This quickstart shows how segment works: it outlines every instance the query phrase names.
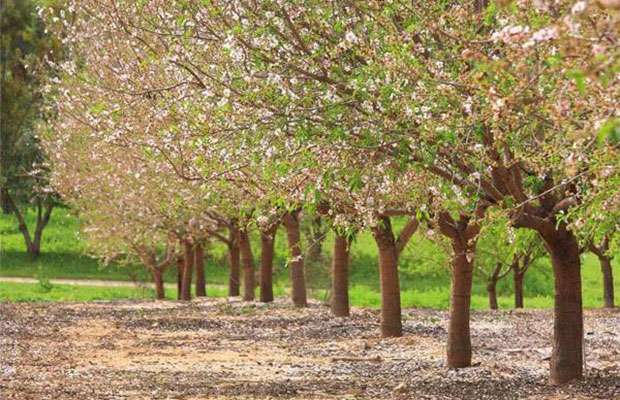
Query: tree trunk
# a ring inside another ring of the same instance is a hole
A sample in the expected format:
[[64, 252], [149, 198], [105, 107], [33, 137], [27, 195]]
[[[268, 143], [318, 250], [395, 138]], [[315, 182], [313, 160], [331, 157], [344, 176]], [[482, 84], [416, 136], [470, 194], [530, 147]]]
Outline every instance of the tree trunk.
[[580, 266], [580, 250], [574, 235], [564, 230], [552, 236], [547, 235], [545, 242], [551, 258], [555, 280], [554, 337], [553, 348], [550, 365], [550, 380], [552, 384], [563, 384], [582, 377], [583, 373], [583, 317]]
[[231, 297], [235, 297], [240, 295], [240, 252], [238, 242], [238, 231], [234, 230], [231, 230], [229, 248], [229, 264], [230, 268], [229, 275], [229, 284], [228, 295]]
[[496, 291], [497, 281], [490, 278], [487, 285], [487, 289], [489, 301], [489, 306], [491, 310], [497, 310], [498, 308], [497, 295]]
[[2, 211], [2, 213], [6, 215], [10, 215], [12, 212], [11, 204], [9, 199], [8, 196], [9, 196], [8, 191], [6, 188], [0, 188], [0, 207]]
[[40, 255], [40, 239], [37, 241], [32, 241], [28, 248], [27, 252], [31, 258], [38, 258]]
[[381, 333], [382, 337], [402, 337], [401, 307], [400, 298], [400, 291], [398, 269], [398, 258], [396, 245], [391, 225], [389, 218], [383, 218], [379, 225], [373, 229], [373, 235], [377, 244], [379, 255], [380, 288], [381, 292]]
[[50, 219], [53, 206], [52, 204], [48, 204], [44, 206], [39, 199], [37, 207], [37, 217], [36, 224], [34, 232], [32, 239], [29, 243], [29, 245], [27, 240], [28, 253], [32, 258], [36, 258], [40, 255], [41, 243], [42, 239], [43, 231], [47, 225]]
[[244, 228], [239, 231], [239, 246], [241, 254], [241, 263], [243, 267], [243, 278], [244, 282], [243, 301], [253, 301], [255, 293], [255, 277], [253, 257], [249, 236], [247, 230]]
[[[479, 224], [468, 214], [461, 214], [457, 221], [447, 212], [439, 213], [438, 223], [441, 233], [450, 239], [453, 254], [451, 271], [452, 275], [450, 313], [450, 317], [448, 329], [447, 358], [447, 367], [452, 368], [470, 367], [471, 363], [472, 353], [470, 331], [470, 309], [473, 274], [474, 256], [477, 236], [480, 230]], [[479, 207], [476, 211], [476, 217], [481, 218], [487, 208]], [[495, 270], [494, 275], [500, 271]]]
[[18, 228], [22, 234], [26, 246], [26, 250], [29, 255], [33, 256], [32, 252], [37, 250], [33, 248], [32, 239], [25, 220], [24, 217], [19, 209], [8, 192], [7, 190], [5, 193], [9, 206], [12, 210], [18, 222]]
[[156, 299], [162, 300], [165, 299], [165, 292], [163, 276], [162, 271], [158, 269], [152, 269], [151, 272], [154, 284], [156, 296]]
[[277, 228], [277, 226], [269, 230], [261, 233], [261, 254], [260, 287], [260, 301], [265, 303], [274, 301], [273, 288], [273, 261], [274, 257], [275, 235]]
[[611, 258], [605, 255], [599, 257], [603, 278], [604, 308], [615, 308], [614, 292], [613, 271], [612, 273]]
[[191, 300], [191, 292], [192, 270], [193, 265], [194, 261], [194, 254], [192, 244], [188, 241], [184, 241], [184, 264], [182, 280], [181, 291], [181, 300], [187, 301]]
[[176, 267], [177, 271], [177, 300], [181, 300], [182, 290], [183, 275], [184, 265], [184, 258], [182, 257], [178, 257], [177, 259], [177, 263]]
[[196, 270], [196, 274], [195, 293], [197, 297], [206, 297], [206, 281], [205, 277], [204, 254], [204, 247], [202, 243], [198, 243], [195, 247], [194, 252], [194, 261]]
[[283, 221], [286, 228], [289, 248], [290, 258], [289, 266], [291, 283], [292, 287], [291, 292], [292, 300], [295, 305], [299, 307], [307, 307], [307, 301], [304, 266], [304, 261], [301, 249], [301, 243], [299, 217], [299, 211], [291, 213], [287, 213], [284, 217]]
[[451, 295], [450, 318], [448, 332], [447, 359], [447, 364], [449, 368], [461, 368], [470, 366], [471, 362], [472, 354], [470, 332], [470, 308], [473, 272], [473, 260], [467, 260], [467, 246], [455, 244], [453, 240], [454, 257], [452, 267], [452, 280]]
[[46, 224], [43, 220], [41, 216], [41, 208], [39, 205], [37, 218], [36, 225], [32, 241], [28, 252], [33, 258], [37, 258], [40, 254], [41, 243], [43, 230]]
[[[18, 227], [23, 236], [26, 247], [27, 254], [36, 259], [36, 249], [35, 249], [27, 226], [24, 220], [19, 220]], [[12, 206], [14, 210], [14, 214], [21, 216], [20, 212], [13, 206]]]
[[513, 270], [514, 289], [515, 303], [515, 308], [524, 308], [524, 300], [523, 287], [524, 275], [521, 271]]
[[332, 287], [331, 308], [333, 315], [340, 317], [345, 317], [350, 316], [348, 288], [348, 275], [349, 253], [349, 243], [346, 237], [340, 235], [336, 235], [334, 243], [334, 247], [332, 265]]

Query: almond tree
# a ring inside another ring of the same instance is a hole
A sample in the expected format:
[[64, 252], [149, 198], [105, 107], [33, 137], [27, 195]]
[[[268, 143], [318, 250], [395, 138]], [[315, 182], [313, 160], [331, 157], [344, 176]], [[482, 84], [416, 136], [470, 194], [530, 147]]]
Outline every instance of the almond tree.
[[[286, 106], [288, 115], [302, 115], [314, 124], [298, 124], [297, 135], [345, 136], [360, 147], [375, 146], [401, 162], [432, 173], [491, 206], [505, 210], [514, 225], [539, 232], [551, 256], [556, 286], [554, 349], [551, 361], [551, 382], [563, 383], [582, 376], [583, 319], [581, 302], [579, 246], [567, 216], [570, 209], [583, 206], [584, 193], [597, 189], [592, 185], [593, 171], [600, 168], [599, 156], [616, 148], [596, 145], [597, 126], [613, 115], [618, 88], [616, 76], [602, 68], [617, 63], [615, 44], [617, 22], [604, 10], [592, 10], [585, 18], [581, 16], [587, 4], [537, 2], [533, 8], [527, 1], [505, 9], [494, 4], [482, 15], [470, 6], [438, 4], [419, 6], [397, 1], [387, 6], [373, 2], [362, 5], [336, 4], [306, 8], [300, 3], [222, 4], [212, 2], [216, 17], [199, 24], [206, 30], [228, 32], [225, 42], [233, 59], [252, 63], [240, 84], [243, 92], [266, 103], [274, 98]], [[609, 46], [612, 56], [601, 59], [590, 56]], [[580, 18], [595, 19], [597, 23], [579, 23]]]
[[[209, 32], [230, 31], [225, 44], [232, 62], [245, 65], [236, 78], [234, 70], [221, 79], [222, 84], [235, 84], [231, 93], [236, 94], [239, 104], [251, 100], [256, 109], [268, 114], [273, 124], [284, 123], [288, 131], [303, 137], [321, 138], [329, 144], [352, 133], [350, 148], [368, 149], [370, 153], [387, 153], [394, 157], [410, 144], [399, 139], [387, 140], [373, 136], [382, 132], [382, 119], [402, 105], [398, 104], [387, 110], [394, 94], [389, 92], [379, 93], [371, 75], [386, 70], [377, 62], [370, 68], [363, 58], [354, 54], [354, 49], [362, 40], [353, 32], [345, 32], [339, 15], [329, 14], [333, 21], [323, 20], [322, 12], [302, 14], [293, 4], [290, 9], [266, 2], [260, 12], [245, 6], [221, 5], [221, 9], [212, 13], [218, 17], [202, 21], [195, 26], [206, 27], [199, 37], [207, 37]], [[399, 292], [396, 268], [381, 269], [388, 274], [382, 279], [385, 308], [392, 310], [391, 316], [383, 319], [384, 334], [400, 336], [400, 303], [397, 296]], [[373, 230], [379, 244], [381, 265], [396, 265], [395, 239], [388, 221], [383, 217]], [[358, 96], [347, 83], [354, 69], [371, 79], [362, 82], [375, 87], [370, 90], [362, 86]], [[459, 246], [468, 246], [475, 235], [475, 228], [461, 232], [444, 229], [446, 233], [456, 233], [451, 236]], [[361, 23], [373, 10], [371, 6], [362, 10], [343, 7], [336, 7], [344, 16], [360, 11], [352, 20]], [[309, 43], [304, 43], [298, 31], [299, 26], [316, 26], [327, 31], [310, 37]], [[294, 122], [274, 110], [277, 104], [287, 104], [285, 114], [303, 116], [304, 120]], [[195, 19], [209, 13], [208, 9], [191, 12]], [[370, 56], [384, 57], [376, 51], [378, 46], [370, 45]], [[313, 21], [295, 25], [290, 16]], [[444, 227], [452, 225], [447, 213], [443, 213]], [[321, 49], [323, 45], [325, 52], [312, 58], [313, 49]], [[463, 287], [471, 292], [471, 279]], [[317, 115], [316, 109], [329, 111]], [[333, 41], [325, 39], [331, 37], [339, 38]], [[256, 18], [264, 13], [265, 19]], [[332, 69], [335, 77], [328, 76]], [[467, 310], [469, 302], [462, 304]], [[378, 120], [373, 120], [372, 115], [377, 115]], [[334, 27], [341, 30], [333, 33]], [[307, 104], [314, 104], [309, 110]], [[235, 29], [232, 35], [231, 24]], [[381, 113], [373, 114], [378, 109]]]
[[618, 197], [617, 193], [609, 193], [609, 191], [604, 191], [594, 198], [596, 205], [580, 212], [576, 213], [579, 216], [574, 224], [580, 226], [581, 237], [584, 250], [592, 252], [597, 258], [600, 264], [603, 281], [603, 306], [606, 308], [615, 308], [614, 285], [612, 262], [618, 246], [618, 241], [616, 235], [618, 228], [618, 209], [615, 205], [618, 201]]
[[275, 252], [275, 241], [276, 235], [279, 225], [280, 217], [276, 210], [272, 209], [270, 213], [263, 213], [256, 217], [256, 223], [260, 233], [260, 242], [261, 244], [259, 284], [260, 290], [260, 301], [266, 303], [273, 302], [274, 298], [273, 289], [273, 268]]
[[[204, 10], [172, 7], [171, 17], [155, 11], [168, 4], [154, 2], [146, 6], [120, 3], [114, 7], [84, 2], [98, 11], [99, 19], [81, 27], [86, 32], [96, 31], [98, 37], [124, 37], [113, 42], [113, 49], [87, 48], [83, 49], [92, 59], [89, 65], [99, 65], [113, 51], [115, 55], [115, 73], [111, 75], [97, 73], [98, 80], [112, 80], [107, 87], [122, 87], [133, 102], [131, 110], [125, 111], [137, 114], [135, 103], [148, 105], [151, 109], [160, 110], [153, 116], [155, 121], [175, 119], [174, 124], [180, 125], [190, 141], [199, 141], [205, 151], [208, 143], [208, 158], [198, 152], [190, 152], [183, 146], [172, 164], [184, 179], [206, 180], [205, 176], [215, 164], [225, 165], [235, 174], [225, 173], [220, 181], [237, 183], [251, 175], [250, 182], [244, 182], [238, 187], [246, 197], [253, 199], [250, 188], [266, 185], [269, 189], [268, 197], [282, 204], [289, 211], [283, 218], [287, 233], [291, 255], [290, 268], [294, 303], [304, 306], [306, 301], [304, 271], [299, 228], [299, 213], [304, 200], [308, 175], [299, 173], [302, 167], [292, 168], [291, 153], [303, 157], [308, 145], [290, 136], [291, 130], [280, 125], [288, 117], [275, 111], [277, 106], [271, 99], [248, 99], [241, 95], [233, 73], [242, 73], [244, 68], [230, 68], [231, 64], [218, 64], [222, 47], [219, 38], [211, 32], [199, 32], [198, 18], [205, 18]], [[255, 178], [256, 172], [240, 161], [250, 159], [255, 155], [273, 154], [279, 152], [283, 158], [267, 157], [271, 166]], [[172, 154], [148, 143], [159, 135], [156, 130], [167, 130], [152, 122], [144, 134], [144, 141], [168, 159], [172, 159]], [[211, 115], [209, 136], [196, 134], [206, 122], [195, 115]], [[389, 243], [388, 232], [383, 229], [378, 234], [386, 240], [384, 256], [395, 246]], [[233, 128], [239, 134], [232, 142], [229, 133]], [[148, 63], [135, 64], [136, 58], [149, 59]], [[181, 144], [182, 140], [176, 132], [172, 142]], [[277, 170], [276, 181], [268, 174], [269, 170]], [[132, 16], [150, 13], [150, 17], [137, 19]], [[210, 60], [208, 65], [197, 64], [195, 60]], [[140, 109], [142, 115], [150, 113], [145, 106]], [[215, 154], [213, 148], [221, 150], [225, 156]], [[177, 31], [186, 31], [185, 36], [176, 35]], [[192, 98], [191, 107], [186, 105], [188, 98]], [[386, 256], [389, 264], [395, 265], [392, 259]], [[119, 7], [126, 7], [122, 13], [118, 13]], [[128, 29], [132, 35], [122, 35]], [[385, 282], [397, 282], [394, 277]], [[136, 57], [137, 51], [145, 54]], [[292, 178], [293, 171], [299, 178]], [[392, 290], [394, 297], [399, 290]], [[142, 99], [147, 92], [147, 101]], [[151, 62], [149, 56], [157, 59]], [[154, 100], [158, 106], [152, 107]], [[261, 146], [248, 146], [249, 143]]]
[[[166, 100], [180, 107], [177, 131], [194, 132], [190, 124], [204, 125], [207, 116], [217, 139], [203, 150], [208, 151], [231, 131], [243, 136], [257, 157], [272, 146], [300, 156], [290, 163], [284, 157], [271, 164], [283, 176], [313, 168], [305, 158], [344, 142], [346, 154], [356, 154], [376, 168], [370, 175], [431, 177], [443, 181], [432, 211], [442, 233], [450, 238], [454, 250], [452, 318], [448, 354], [455, 350], [454, 366], [466, 366], [471, 356], [468, 331], [473, 250], [483, 214], [490, 208], [502, 210], [513, 226], [538, 231], [552, 259], [556, 291], [553, 355], [551, 359], [551, 382], [564, 383], [582, 376], [583, 318], [581, 300], [579, 246], [576, 234], [576, 210], [587, 208], [597, 193], [616, 193], [618, 188], [596, 178], [604, 170], [617, 176], [616, 103], [617, 94], [617, 21], [605, 8], [597, 9], [586, 2], [519, 2], [510, 7], [501, 7], [505, 2], [491, 4], [481, 13], [485, 2], [476, 2], [474, 6], [439, 2], [415, 5], [408, 1], [351, 3], [290, 1], [182, 3], [155, 1], [146, 3], [119, 2], [91, 15], [112, 16], [108, 30], [131, 32], [127, 37], [132, 44], [146, 41], [147, 46], [127, 46], [121, 54], [142, 53], [126, 64], [142, 66], [136, 59], [145, 60], [153, 70], [146, 78], [165, 81], [153, 86], [177, 93]], [[374, 234], [380, 245], [380, 265], [396, 265], [395, 239], [384, 211], [373, 204]], [[285, 196], [274, 196], [293, 214], [287, 217], [292, 234], [296, 226], [298, 208], [303, 205], [308, 186], [302, 173]], [[397, 308], [396, 268], [387, 268], [381, 284], [390, 311]], [[134, 72], [115, 86], [140, 94], [132, 80], [147, 81], [141, 68], [133, 68]], [[400, 311], [382, 319], [382, 326], [392, 334], [400, 334]], [[188, 163], [181, 173], [188, 178], [203, 162], [199, 159]], [[209, 102], [183, 101], [191, 93], [201, 90]], [[294, 261], [299, 263], [298, 239], [289, 234]], [[456, 208], [449, 207], [453, 195], [460, 192], [464, 203]], [[431, 184], [416, 185], [418, 195]], [[108, 49], [108, 54], [119, 54], [118, 49]]]
[[[49, 135], [47, 146], [54, 165], [54, 183], [89, 223], [89, 232], [99, 232], [113, 243], [119, 239], [128, 243], [123, 248], [134, 251], [148, 267], [153, 265], [153, 254], [172, 235], [180, 242], [185, 261], [181, 273], [179, 292], [183, 300], [189, 300], [196, 239], [203, 236], [202, 232], [192, 232], [190, 221], [196, 216], [201, 216], [202, 229], [216, 229], [218, 221], [202, 217], [209, 207], [203, 200], [208, 191], [204, 189], [195, 169], [187, 169], [186, 157], [198, 162], [192, 136], [174, 134], [177, 130], [188, 131], [180, 119], [191, 105], [179, 100], [184, 92], [159, 89], [169, 76], [158, 62], [136, 65], [136, 56], [127, 37], [110, 31], [104, 18], [92, 24], [78, 18], [75, 26], [68, 20], [61, 21], [70, 32], [67, 48], [71, 57], [65, 62], [54, 65], [63, 79], [60, 85], [48, 85], [57, 94], [58, 116], [53, 134]], [[100, 46], [92, 47], [81, 39], [93, 33], [101, 39]], [[154, 281], [161, 284], [161, 261], [154, 269]], [[97, 67], [109, 63], [111, 54], [115, 57], [111, 70]], [[171, 256], [166, 256], [164, 264], [169, 264]], [[100, 250], [104, 254], [110, 247], [106, 246]], [[145, 79], [136, 78], [146, 71]]]
[[[416, 208], [419, 204], [416, 200], [415, 189], [421, 180], [420, 176], [394, 168], [389, 158], [379, 155], [373, 158], [366, 158], [366, 153], [351, 147], [344, 141], [333, 144], [317, 141], [310, 151], [314, 156], [315, 164], [321, 166], [319, 170], [306, 169], [313, 178], [315, 194], [310, 202], [331, 226], [336, 236], [332, 262], [332, 311], [339, 316], [345, 316], [349, 314], [347, 285], [348, 255], [351, 238], [358, 232], [365, 229], [370, 230], [378, 248], [381, 297], [381, 334], [385, 337], [402, 335], [400, 292], [400, 284], [398, 272], [398, 260], [400, 255], [419, 225]], [[409, 219], [400, 232], [394, 232], [391, 219], [396, 216], [403, 216]], [[393, 171], [388, 174], [377, 174], [376, 171]]]
[[544, 251], [537, 234], [529, 230], [517, 229], [512, 228], [507, 220], [503, 218], [499, 218], [491, 224], [483, 227], [476, 251], [478, 255], [476, 263], [477, 270], [486, 280], [489, 299], [489, 305], [491, 309], [497, 309], [497, 282], [512, 272], [513, 277], [515, 304], [515, 308], [523, 308], [523, 282], [525, 274], [534, 261], [541, 256]]
[[162, 194], [156, 189], [161, 188], [161, 176], [145, 173], [143, 167], [127, 156], [127, 149], [104, 146], [92, 139], [92, 133], [78, 128], [68, 120], [64, 120], [62, 137], [47, 141], [46, 147], [50, 154], [53, 167], [52, 183], [65, 200], [80, 216], [89, 251], [104, 259], [123, 259], [130, 261], [137, 258], [152, 275], [158, 299], [165, 298], [163, 278], [164, 271], [174, 262], [179, 227], [176, 215], [169, 215], [161, 208]]
[[[236, 245], [249, 273], [251, 259], [245, 239], [247, 216], [258, 201], [268, 195], [275, 198], [292, 212], [285, 217], [291, 251], [292, 290], [295, 304], [305, 305], [306, 297], [299, 237], [299, 226], [295, 222], [305, 178], [297, 179], [290, 172], [275, 182], [254, 158], [268, 154], [273, 146], [259, 141], [261, 132], [254, 125], [264, 117], [260, 114], [253, 115], [252, 102], [239, 103], [232, 98], [230, 84], [210, 78], [212, 68], [220, 68], [219, 73], [228, 69], [215, 63], [220, 45], [203, 46], [203, 39], [188, 43], [175, 33], [183, 29], [192, 29], [188, 19], [187, 24], [171, 20], [170, 16], [157, 13], [158, 7], [169, 6], [165, 3], [143, 6], [132, 3], [111, 5], [83, 2], [98, 12], [100, 19], [79, 27], [88, 33], [96, 30], [98, 35], [116, 38], [112, 49], [85, 49], [95, 66], [98, 59], [101, 63], [114, 51], [117, 66], [113, 77], [98, 73], [98, 80], [111, 80], [109, 87], [123, 87], [132, 106], [127, 112], [137, 115], [135, 103], [149, 105], [154, 120], [163, 123], [151, 122], [142, 134], [144, 143], [171, 165], [181, 179], [204, 186], [218, 182], [218, 193], [210, 189], [209, 199], [226, 198], [228, 206], [222, 213], [231, 217], [230, 225], [231, 265], [236, 266]], [[166, 139], [179, 146], [172, 149], [166, 148], [167, 142], [159, 144], [162, 130], [171, 136]], [[283, 150], [290, 150], [292, 142], [280, 140]], [[205, 56], [208, 64], [191, 64]], [[141, 117], [150, 113], [145, 107], [140, 110]], [[231, 282], [238, 281], [234, 267]], [[123, 7], [135, 12], [117, 12]], [[263, 184], [272, 187], [267, 194]], [[136, 59], [143, 59], [142, 63], [136, 65]], [[249, 287], [251, 275], [246, 273]], [[231, 138], [233, 129], [238, 135]], [[144, 14], [144, 18], [131, 19]], [[251, 298], [249, 290], [245, 298]]]
[[[181, 291], [185, 300], [190, 294], [191, 270], [194, 258], [200, 258], [200, 244], [195, 238], [204, 236], [203, 232], [188, 233], [188, 221], [198, 215], [203, 222], [206, 215], [211, 220], [203, 230], [221, 239], [220, 229], [225, 225], [232, 234], [224, 241], [231, 246], [231, 295], [238, 294], [238, 231], [235, 216], [226, 217], [219, 213], [204, 200], [213, 194], [208, 190], [214, 176], [229, 166], [226, 154], [221, 153], [222, 147], [213, 144], [219, 137], [203, 135], [207, 121], [203, 117], [195, 118], [196, 114], [205, 115], [211, 112], [210, 103], [192, 103], [192, 82], [175, 69], [170, 69], [165, 49], [158, 43], [152, 42], [153, 46], [119, 28], [125, 21], [114, 16], [115, 6], [83, 2], [80, 6], [92, 5], [98, 18], [83, 18], [89, 9], [69, 5], [69, 11], [78, 10], [77, 16], [69, 14], [62, 24], [72, 33], [66, 43], [72, 55], [71, 60], [56, 66], [64, 78], [57, 104], [62, 104], [58, 127], [60, 131], [81, 129], [100, 139], [92, 150], [93, 158], [119, 146], [135, 163], [134, 169], [121, 171], [130, 176], [135, 174], [135, 182], [120, 181], [128, 186], [123, 189], [131, 192], [149, 189], [142, 177], [148, 174], [167, 178], [154, 183], [158, 199], [175, 200], [175, 204], [159, 207], [175, 210], [177, 230], [184, 252], [185, 263], [183, 269]], [[67, 156], [67, 141], [63, 142], [62, 135], [56, 141], [60, 156]], [[88, 37], [98, 37], [99, 46], [88, 45]], [[217, 169], [211, 167], [222, 161], [225, 167]], [[103, 69], [98, 66], [113, 63], [113, 68]], [[95, 165], [102, 165], [101, 160], [89, 160]], [[203, 99], [202, 89], [196, 91]]]
[[589, 250], [596, 255], [600, 263], [603, 280], [603, 289], [604, 307], [609, 308], [615, 308], [614, 297], [614, 284], [612, 267], [611, 263], [613, 256], [609, 253], [610, 249], [609, 244], [610, 241], [608, 236], [604, 236], [599, 245], [592, 243], [589, 246]]
[[350, 249], [351, 241], [347, 235], [336, 232], [334, 243], [331, 267], [331, 297], [330, 301], [332, 313], [338, 317], [348, 317], [350, 314], [350, 305], [348, 291], [349, 281], [348, 283]]

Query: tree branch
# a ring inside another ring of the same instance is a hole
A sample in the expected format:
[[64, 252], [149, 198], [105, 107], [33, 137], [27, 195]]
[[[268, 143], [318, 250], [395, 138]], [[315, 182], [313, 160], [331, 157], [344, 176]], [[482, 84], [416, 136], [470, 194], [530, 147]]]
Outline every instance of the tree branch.
[[416, 217], [412, 217], [409, 221], [401, 231], [396, 242], [396, 247], [397, 255], [400, 255], [413, 235], [417, 230], [419, 226], [419, 222]]

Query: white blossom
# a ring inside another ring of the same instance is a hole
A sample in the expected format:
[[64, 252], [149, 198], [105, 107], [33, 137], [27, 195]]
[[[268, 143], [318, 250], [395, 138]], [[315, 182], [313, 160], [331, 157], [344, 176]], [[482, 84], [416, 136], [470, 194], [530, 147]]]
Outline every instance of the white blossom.
[[579, 2], [575, 3], [571, 9], [571, 13], [574, 14], [580, 14], [584, 12], [586, 10], [587, 6], [587, 1], [577, 1]]

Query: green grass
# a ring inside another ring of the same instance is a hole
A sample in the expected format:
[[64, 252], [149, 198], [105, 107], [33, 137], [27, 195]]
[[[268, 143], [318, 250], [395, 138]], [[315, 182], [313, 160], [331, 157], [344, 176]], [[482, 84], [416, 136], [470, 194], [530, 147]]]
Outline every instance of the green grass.
[[[100, 279], [100, 278], [125, 280], [129, 279], [128, 270], [116, 265], [103, 268], [96, 259], [84, 255], [85, 246], [79, 235], [79, 225], [77, 219], [71, 216], [66, 209], [54, 209], [51, 221], [44, 231], [42, 243], [42, 254], [34, 263], [25, 252], [25, 247], [23, 238], [12, 215], [0, 215], [0, 276], [33, 277], [37, 274], [40, 268], [44, 268], [46, 274], [55, 278], [67, 278]], [[27, 216], [27, 222], [30, 227], [34, 226], [34, 215], [30, 212]]]
[[[116, 287], [84, 286], [61, 284], [55, 284], [47, 285], [39, 283], [24, 283], [0, 282], [0, 301], [13, 302], [43, 302], [66, 301], [74, 301], [78, 302], [104, 300], [143, 299], [150, 299], [154, 298], [154, 292], [151, 288], [137, 287]], [[208, 297], [227, 297], [227, 289], [221, 285], [217, 287], [207, 287]], [[278, 286], [273, 288], [275, 296], [285, 296], [287, 293], [285, 288]], [[176, 299], [176, 290], [166, 289], [166, 298], [172, 300]]]
[[[79, 302], [109, 300], [146, 299], [152, 299], [154, 294], [152, 289], [136, 287], [114, 287], [82, 286], [59, 284], [43, 287], [37, 283], [14, 283], [0, 282], [0, 301], [15, 302], [40, 302], [71, 301]], [[445, 309], [449, 306], [449, 296], [443, 291], [402, 291], [402, 307]], [[363, 286], [353, 286], [350, 291], [350, 299], [353, 306], [377, 308], [380, 300], [380, 294]], [[529, 298], [531, 308], [547, 308], [552, 306], [552, 299], [548, 297]], [[474, 294], [472, 298], [472, 308], [482, 310], [488, 308], [487, 297]], [[208, 296], [218, 298], [227, 296], [226, 287], [208, 287]], [[497, 300], [503, 308], [510, 308], [512, 304], [512, 297], [501, 297]], [[311, 296], [319, 300], [325, 300], [325, 291], [311, 291]], [[275, 286], [274, 291], [276, 296], [284, 296], [288, 293], [283, 286]], [[166, 297], [171, 300], [176, 299], [176, 290], [167, 290]]]
[[[148, 280], [148, 276], [141, 266], [102, 265], [95, 259], [85, 255], [85, 244], [79, 235], [79, 222], [66, 209], [56, 209], [49, 226], [44, 233], [41, 258], [33, 262], [25, 253], [23, 239], [18, 230], [13, 216], [0, 215], [0, 276], [86, 279], [139, 280]], [[446, 309], [449, 303], [450, 274], [447, 267], [448, 257], [442, 248], [420, 236], [416, 235], [401, 256], [400, 269], [403, 307]], [[150, 291], [127, 288], [114, 288], [66, 287], [62, 285], [54, 285], [51, 291], [46, 293], [37, 285], [0, 283], [0, 300], [17, 301], [40, 300], [92, 300], [152, 297]], [[352, 245], [350, 275], [351, 286], [350, 293], [352, 306], [378, 307], [380, 303], [376, 245], [370, 235], [362, 233]], [[553, 280], [548, 259], [541, 259], [531, 269], [525, 277], [525, 306], [535, 308], [547, 308], [553, 305]], [[593, 308], [602, 305], [602, 290], [601, 275], [597, 259], [588, 253], [583, 259], [582, 273], [584, 305]], [[333, 238], [329, 234], [324, 245], [324, 262], [307, 266], [307, 281], [312, 294], [317, 299], [324, 299], [326, 294], [324, 289], [329, 286], [328, 265]], [[214, 242], [208, 249], [206, 272], [208, 285], [226, 285], [228, 276], [225, 246]], [[288, 279], [286, 264], [287, 250], [284, 232], [280, 229], [276, 241], [275, 276], [275, 295], [285, 295]], [[488, 308], [484, 279], [477, 275], [474, 280], [472, 307], [476, 309]], [[498, 300], [501, 308], [511, 308], [513, 303], [510, 275], [498, 284]], [[223, 288], [210, 287], [209, 295], [226, 296]], [[253, 251], [257, 259], [260, 252], [258, 239], [253, 239]], [[165, 278], [169, 282], [175, 282], [175, 270], [169, 270]], [[616, 291], [620, 294], [620, 280], [616, 279]], [[28, 214], [28, 221], [32, 224], [33, 216]]]
[[[401, 292], [401, 303], [404, 308], [416, 308], [447, 309], [449, 306], [449, 291], [439, 288], [434, 290], [405, 290]], [[350, 300], [353, 305], [360, 307], [365, 307], [376, 308], [380, 303], [380, 294], [375, 291], [369, 291], [368, 288], [361, 286], [353, 286], [350, 290]], [[528, 308], [550, 308], [553, 304], [553, 299], [549, 296], [544, 297], [530, 297], [526, 299]], [[473, 294], [471, 305], [473, 309], [480, 310], [488, 309], [488, 299], [486, 295]], [[498, 301], [500, 308], [512, 308], [514, 301], [512, 296], [499, 296]]]
[[0, 300], [14, 302], [45, 301], [84, 301], [105, 300], [128, 299], [139, 299], [152, 297], [152, 290], [148, 289], [117, 287], [110, 288], [106, 287], [83, 286], [69, 285], [54, 285], [49, 289], [43, 288], [38, 284], [12, 283], [0, 282]]

